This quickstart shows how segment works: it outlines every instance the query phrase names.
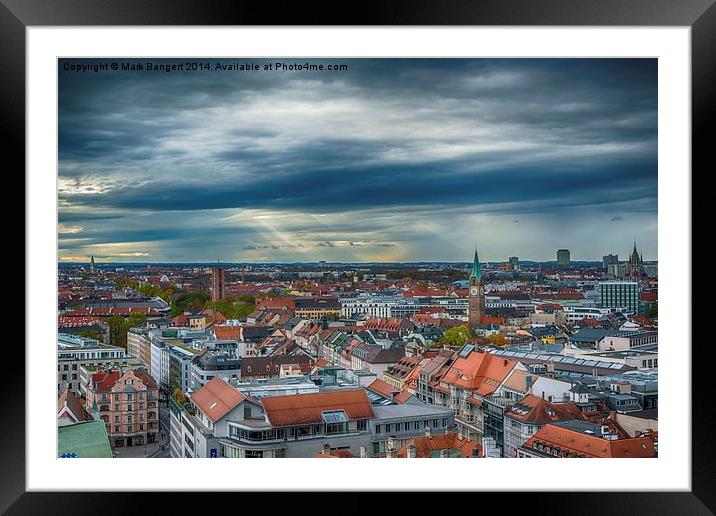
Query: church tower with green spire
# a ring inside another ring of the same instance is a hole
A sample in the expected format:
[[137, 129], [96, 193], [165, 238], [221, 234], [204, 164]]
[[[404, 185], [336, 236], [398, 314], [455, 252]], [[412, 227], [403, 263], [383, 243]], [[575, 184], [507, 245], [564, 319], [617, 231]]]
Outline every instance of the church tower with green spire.
[[481, 323], [482, 318], [485, 314], [485, 304], [484, 287], [478, 255], [476, 246], [473, 262], [473, 266], [469, 278], [469, 295], [468, 316], [470, 328], [473, 328]]

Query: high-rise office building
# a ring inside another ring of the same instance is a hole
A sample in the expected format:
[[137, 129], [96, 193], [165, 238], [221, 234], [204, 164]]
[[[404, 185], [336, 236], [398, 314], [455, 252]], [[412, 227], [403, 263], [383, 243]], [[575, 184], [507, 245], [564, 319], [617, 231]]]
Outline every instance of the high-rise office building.
[[630, 312], [636, 314], [639, 310], [639, 300], [640, 294], [639, 287], [639, 283], [635, 281], [611, 281], [599, 283], [600, 301], [600, 306], [604, 308], [625, 308]]
[[559, 249], [557, 252], [557, 261], [558, 267], [563, 268], [569, 267], [570, 263], [570, 251], [567, 249]]
[[216, 301], [225, 299], [225, 270], [220, 267], [212, 267], [211, 284], [211, 300]]
[[609, 265], [613, 265], [618, 263], [619, 262], [617, 254], [610, 254], [603, 256], [603, 268], [608, 271]]
[[511, 267], [510, 267], [512, 271], [519, 271], [520, 269], [519, 258], [515, 256], [511, 257], [509, 257], [509, 263]]

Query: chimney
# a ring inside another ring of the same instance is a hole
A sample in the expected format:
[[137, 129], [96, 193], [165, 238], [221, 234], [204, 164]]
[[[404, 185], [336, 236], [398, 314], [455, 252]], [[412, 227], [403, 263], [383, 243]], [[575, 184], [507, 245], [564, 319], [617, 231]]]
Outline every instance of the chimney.
[[432, 438], [432, 432], [430, 427], [428, 426], [426, 426], [425, 431], [425, 436], [430, 439]]
[[448, 458], [448, 454], [449, 450], [447, 449], [441, 449], [440, 452], [440, 458]]
[[330, 447], [329, 443], [324, 443], [322, 449], [322, 453], [323, 455], [327, 455], [330, 454]]
[[459, 429], [457, 439], [460, 441], [464, 440], [463, 439], [463, 432], [462, 427], [459, 427]]
[[367, 451], [365, 446], [361, 444], [360, 449], [360, 458], [367, 458]]
[[410, 444], [407, 449], [407, 458], [416, 458], [416, 447], [414, 444]]

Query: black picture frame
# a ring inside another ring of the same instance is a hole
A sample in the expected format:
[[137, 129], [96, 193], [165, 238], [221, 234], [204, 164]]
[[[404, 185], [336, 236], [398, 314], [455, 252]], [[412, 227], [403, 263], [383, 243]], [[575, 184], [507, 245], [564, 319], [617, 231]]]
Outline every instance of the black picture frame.
[[[692, 169], [705, 168], [712, 144], [707, 135], [716, 104], [716, 7], [713, 0], [470, 0], [431, 2], [423, 0], [366, 1], [349, 5], [337, 2], [326, 5], [286, 2], [278, 6], [270, 3], [187, 0], [0, 0], [1, 125], [3, 140], [8, 144], [5, 158], [14, 157], [18, 169], [25, 166], [25, 29], [29, 26], [198, 25], [401, 25], [648, 26], [691, 26], [692, 120]], [[532, 513], [587, 514], [713, 514], [716, 510], [715, 479], [716, 473], [710, 421], [709, 386], [696, 384], [709, 378], [709, 362], [699, 349], [699, 359], [692, 362], [692, 491], [686, 492], [560, 493], [514, 493], [483, 496], [502, 497], [513, 509], [526, 508]], [[82, 514], [89, 512], [118, 513], [137, 512], [139, 493], [25, 493], [25, 453], [27, 445], [25, 421], [25, 356], [16, 354], [14, 366], [5, 368], [5, 386], [2, 404], [4, 420], [0, 442], [0, 510], [12, 514]], [[162, 494], [163, 511], [183, 506], [188, 496]], [[691, 335], [685, 333], [685, 345], [691, 345]], [[489, 501], [482, 497], [478, 505], [484, 508]], [[212, 504], [224, 499], [213, 497]]]

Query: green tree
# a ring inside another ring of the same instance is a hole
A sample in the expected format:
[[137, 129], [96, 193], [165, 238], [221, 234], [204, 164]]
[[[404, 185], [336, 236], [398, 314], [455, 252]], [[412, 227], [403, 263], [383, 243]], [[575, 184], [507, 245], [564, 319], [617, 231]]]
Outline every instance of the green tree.
[[101, 333], [96, 330], [93, 330], [89, 328], [84, 328], [80, 330], [79, 329], [78, 334], [79, 336], [85, 338], [93, 339], [101, 341], [103, 340]]
[[450, 346], [462, 346], [472, 337], [472, 333], [470, 329], [467, 325], [461, 325], [447, 329], [438, 343], [441, 346], [447, 345]]
[[174, 316], [186, 311], [199, 311], [205, 308], [205, 306], [210, 298], [209, 294], [205, 292], [192, 292], [190, 293], [184, 293], [180, 295], [172, 301], [171, 306], [172, 306], [171, 315]]
[[127, 345], [126, 336], [126, 331], [124, 331], [124, 318], [118, 315], [108, 318], [107, 322], [109, 329], [109, 338], [110, 344], [122, 347], [126, 349]]
[[179, 405], [183, 405], [187, 403], [187, 399], [183, 392], [178, 388], [177, 388], [173, 391], [172, 396], [172, 397]]
[[135, 313], [126, 318], [119, 315], [110, 317], [107, 321], [109, 329], [110, 344], [127, 349], [127, 333], [130, 328], [141, 326], [146, 321], [146, 315], [141, 313]]
[[490, 335], [487, 339], [490, 344], [497, 346], [503, 346], [507, 344], [509, 342], [506, 336], [500, 333]]
[[649, 317], [652, 318], [657, 318], [658, 316], [658, 303], [652, 303], [649, 309]]

